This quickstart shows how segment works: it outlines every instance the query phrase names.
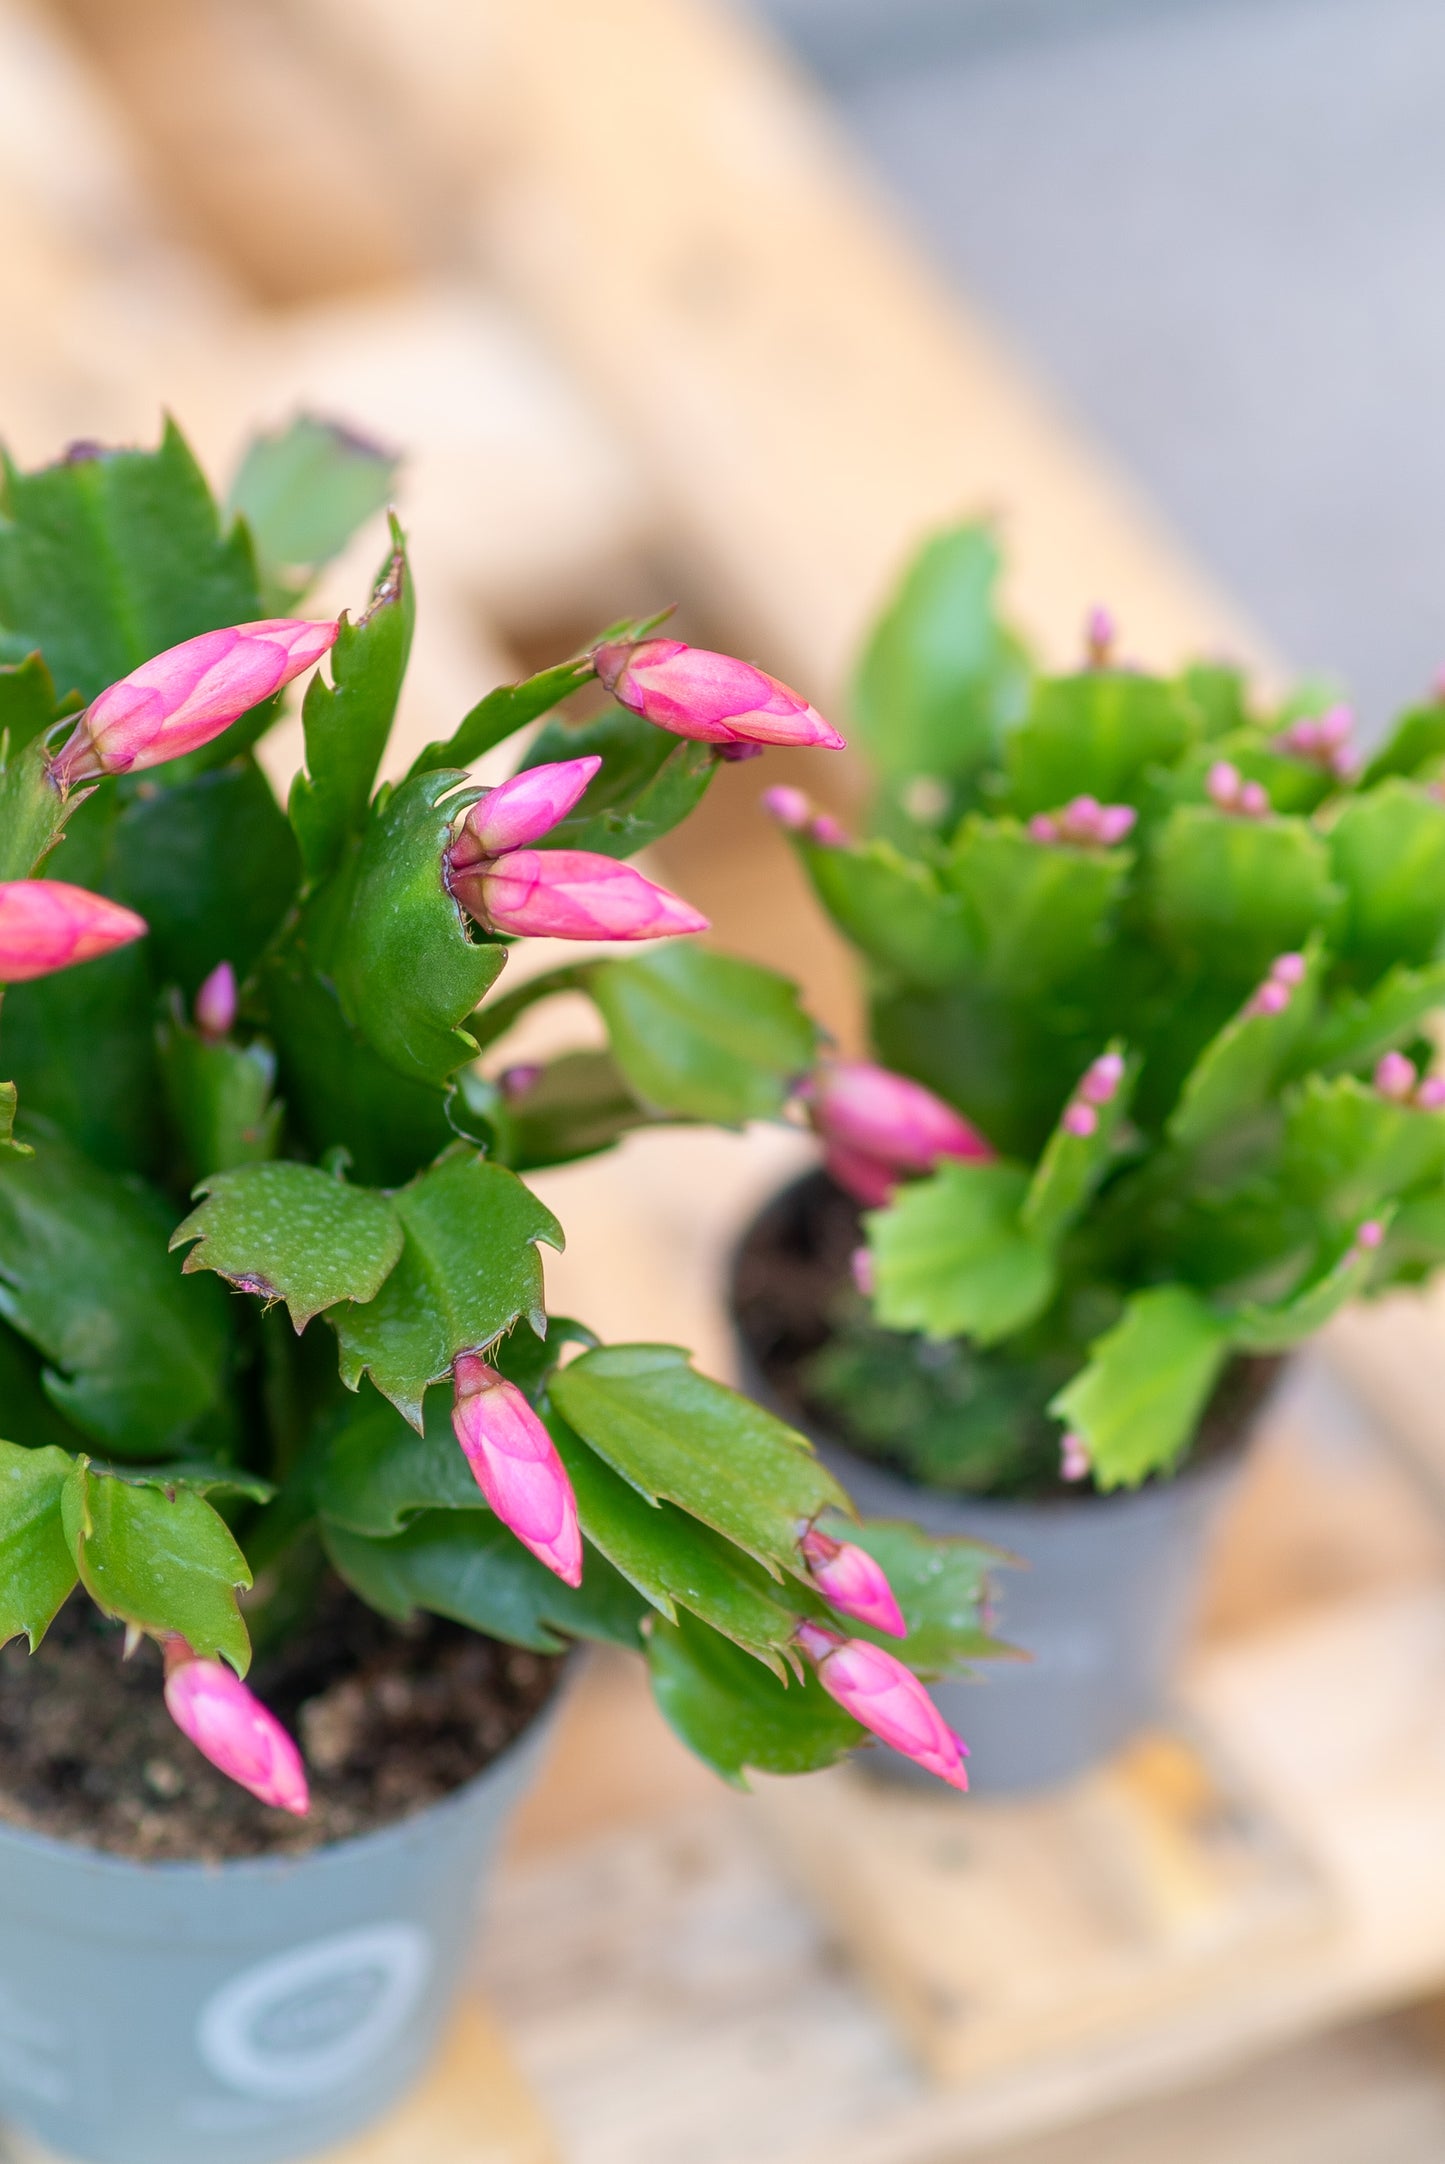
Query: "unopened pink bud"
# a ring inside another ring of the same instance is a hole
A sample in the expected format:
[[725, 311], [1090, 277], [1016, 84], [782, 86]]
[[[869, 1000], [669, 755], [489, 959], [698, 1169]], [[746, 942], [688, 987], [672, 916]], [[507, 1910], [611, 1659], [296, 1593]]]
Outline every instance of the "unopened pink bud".
[[860, 1724], [900, 1753], [960, 1790], [967, 1790], [966, 1747], [948, 1725], [917, 1677], [895, 1656], [865, 1640], [850, 1639], [806, 1621], [797, 1628], [798, 1643], [814, 1662], [823, 1688]]
[[814, 815], [809, 797], [801, 790], [787, 785], [777, 785], [763, 791], [761, 801], [765, 812], [787, 831], [800, 832], [806, 828]]
[[876, 1294], [876, 1270], [871, 1250], [865, 1246], [860, 1246], [852, 1252], [850, 1259], [850, 1274], [856, 1290], [865, 1298], [871, 1299]]
[[1332, 748], [1339, 748], [1350, 737], [1354, 724], [1353, 710], [1347, 705], [1341, 704], [1330, 708], [1317, 722], [1317, 737], [1322, 745]]
[[1139, 814], [1134, 807], [1125, 805], [1105, 805], [1100, 808], [1097, 823], [1098, 839], [1104, 847], [1114, 847], [1132, 831]]
[[867, 1062], [839, 1062], [821, 1067], [815, 1078], [809, 1103], [813, 1125], [830, 1147], [855, 1151], [902, 1172], [928, 1172], [946, 1157], [985, 1162], [995, 1155], [988, 1143], [952, 1106], [912, 1079]]
[[899, 1183], [898, 1168], [862, 1152], [837, 1143], [827, 1146], [824, 1159], [824, 1169], [834, 1182], [864, 1208], [884, 1208], [891, 1200]]
[[1307, 971], [1307, 963], [1304, 955], [1295, 951], [1279, 955], [1270, 966], [1269, 977], [1288, 988], [1294, 988], [1303, 982]]
[[523, 936], [547, 936], [565, 939], [640, 940], [705, 931], [709, 921], [684, 901], [622, 862], [591, 852], [519, 850], [486, 862], [474, 870], [451, 871], [451, 887], [457, 899], [486, 930]]
[[64, 788], [104, 775], [140, 770], [177, 758], [202, 746], [318, 661], [336, 641], [338, 624], [282, 618], [264, 620], [208, 632], [159, 654], [99, 694], [82, 714], [73, 733], [52, 764], [52, 774]]
[[478, 1484], [494, 1512], [538, 1559], [570, 1586], [580, 1585], [584, 1563], [574, 1490], [551, 1437], [521, 1391], [474, 1354], [462, 1354], [454, 1361], [453, 1429]]
[[1097, 605], [1090, 609], [1086, 619], [1085, 636], [1089, 664], [1095, 668], [1102, 669], [1109, 666], [1117, 636], [1117, 627], [1113, 614], [1105, 607]]
[[510, 1102], [517, 1101], [529, 1093], [542, 1078], [546, 1070], [542, 1063], [516, 1063], [501, 1072], [497, 1080], [497, 1085], [504, 1099]]
[[1027, 831], [1032, 839], [1045, 844], [1054, 844], [1062, 838], [1059, 822], [1052, 814], [1040, 813], [1031, 817], [1027, 824]]
[[810, 839], [817, 845], [824, 847], [845, 848], [849, 846], [849, 836], [841, 824], [828, 813], [820, 813], [813, 818], [809, 830]]
[[1125, 1060], [1118, 1053], [1105, 1053], [1092, 1062], [1078, 1085], [1078, 1095], [1090, 1104], [1098, 1106], [1111, 1102], [1117, 1092], [1125, 1074]]
[[196, 995], [194, 1013], [197, 1029], [207, 1038], [219, 1040], [228, 1036], [234, 1027], [237, 1011], [237, 985], [234, 969], [228, 961], [223, 961], [205, 978]]
[[1380, 1094], [1396, 1102], [1407, 1102], [1414, 1093], [1418, 1077], [1416, 1068], [1406, 1056], [1392, 1049], [1382, 1057], [1375, 1068], [1373, 1078], [1374, 1086]]
[[1355, 1242], [1358, 1247], [1367, 1251], [1372, 1251], [1380, 1248], [1385, 1236], [1385, 1228], [1379, 1221], [1367, 1220], [1360, 1224], [1355, 1235]]
[[549, 763], [528, 769], [495, 788], [469, 809], [450, 855], [454, 871], [467, 871], [479, 862], [523, 847], [541, 838], [569, 814], [584, 793], [602, 764], [600, 756], [591, 755], [573, 760]]
[[1248, 1015], [1270, 1017], [1282, 1013], [1289, 1006], [1291, 993], [1288, 985], [1272, 975], [1258, 987], [1245, 1009]]
[[1220, 810], [1235, 810], [1238, 805], [1242, 781], [1239, 771], [1230, 761], [1217, 761], [1210, 767], [1206, 780], [1207, 793]]
[[284, 1728], [224, 1661], [195, 1658], [181, 1640], [172, 1637], [166, 1644], [165, 1702], [173, 1722], [218, 1770], [266, 1804], [304, 1817], [309, 1809], [308, 1783], [300, 1752]]
[[669, 639], [655, 638], [635, 643], [621, 642], [597, 647], [591, 655], [602, 683], [622, 705], [660, 726], [684, 737], [724, 744], [746, 742], [843, 749], [844, 739], [815, 709], [783, 683], [745, 662]]
[[1060, 1477], [1067, 1482], [1073, 1483], [1085, 1479], [1091, 1470], [1092, 1462], [1091, 1453], [1084, 1437], [1076, 1431], [1069, 1430], [1061, 1437]]
[[1242, 814], [1251, 818], [1260, 818], [1266, 816], [1270, 809], [1269, 798], [1262, 784], [1257, 781], [1246, 781], [1239, 792], [1238, 807]]
[[1419, 1108], [1435, 1112], [1445, 1106], [1445, 1077], [1435, 1076], [1426, 1079], [1420, 1085], [1416, 1094], [1416, 1103]]
[[1094, 1135], [1098, 1126], [1098, 1115], [1091, 1105], [1076, 1100], [1068, 1105], [1063, 1114], [1061, 1123], [1064, 1131], [1075, 1138], [1088, 1139]]
[[853, 1620], [898, 1638], [907, 1637], [907, 1624], [884, 1571], [873, 1556], [857, 1544], [838, 1541], [812, 1527], [799, 1539], [799, 1552], [813, 1580], [830, 1604]]
[[146, 934], [148, 927], [140, 916], [100, 895], [59, 881], [34, 879], [0, 883], [0, 984], [19, 982], [41, 977], [103, 955]]

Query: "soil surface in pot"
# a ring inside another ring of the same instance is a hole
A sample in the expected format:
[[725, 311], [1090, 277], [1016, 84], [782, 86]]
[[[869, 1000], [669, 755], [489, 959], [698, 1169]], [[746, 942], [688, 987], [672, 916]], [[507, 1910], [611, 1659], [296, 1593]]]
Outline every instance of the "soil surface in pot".
[[[746, 1232], [735, 1257], [731, 1293], [734, 1322], [785, 1416], [805, 1428], [826, 1434], [905, 1479], [918, 1479], [908, 1464], [851, 1428], [844, 1412], [809, 1388], [809, 1367], [831, 1338], [840, 1303], [852, 1298], [852, 1256], [864, 1241], [860, 1206], [821, 1170], [794, 1182], [763, 1209]], [[1237, 1445], [1262, 1406], [1284, 1363], [1279, 1357], [1236, 1360], [1226, 1369], [1204, 1414], [1188, 1462], [1199, 1463]], [[1098, 1495], [1090, 1482], [1070, 1486], [1055, 1475], [1058, 1428], [1042, 1406], [1068, 1372], [1063, 1370], [1040, 1393], [1040, 1406], [1025, 1417], [1043, 1425], [1044, 1478], [1030, 1477], [1006, 1491], [1010, 1499], [1052, 1498], [1085, 1501]], [[1000, 1490], [958, 1484], [957, 1494], [997, 1495]]]
[[163, 1704], [161, 1655], [148, 1639], [124, 1662], [122, 1629], [104, 1620], [85, 1595], [72, 1595], [34, 1656], [20, 1640], [0, 1652], [0, 1820], [40, 1834], [144, 1861], [212, 1861], [299, 1853], [383, 1827], [433, 1804], [486, 1768], [538, 1715], [558, 1684], [561, 1660], [512, 1648], [433, 1616], [403, 1627], [390, 1623], [331, 1580], [308, 1629], [254, 1666], [249, 1682], [303, 1745], [313, 1804], [305, 1820], [262, 1805], [216, 1771], [173, 1726]]

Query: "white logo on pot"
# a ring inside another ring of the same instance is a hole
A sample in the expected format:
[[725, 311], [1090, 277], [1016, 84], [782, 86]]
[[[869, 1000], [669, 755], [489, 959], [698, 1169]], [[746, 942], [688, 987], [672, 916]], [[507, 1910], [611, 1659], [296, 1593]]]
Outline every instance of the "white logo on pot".
[[198, 2053], [211, 2072], [230, 2087], [257, 2098], [295, 2100], [319, 2096], [352, 2080], [397, 2039], [416, 2008], [432, 1966], [432, 1948], [425, 1934], [410, 1923], [391, 1923], [338, 1935], [286, 1952], [235, 1977], [214, 1994], [201, 2011], [197, 2032]]

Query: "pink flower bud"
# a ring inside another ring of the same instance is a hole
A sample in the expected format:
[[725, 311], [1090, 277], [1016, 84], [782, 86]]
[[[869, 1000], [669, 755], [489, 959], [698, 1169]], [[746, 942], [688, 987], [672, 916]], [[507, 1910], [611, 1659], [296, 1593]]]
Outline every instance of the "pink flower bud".
[[1206, 780], [1207, 793], [1218, 809], [1229, 811], [1237, 809], [1242, 781], [1239, 771], [1230, 761], [1217, 761], [1210, 767]]
[[1085, 629], [1086, 647], [1089, 665], [1097, 669], [1109, 668], [1117, 635], [1116, 622], [1110, 611], [1101, 605], [1095, 605], [1088, 613]]
[[1061, 1124], [1065, 1132], [1076, 1138], [1087, 1139], [1094, 1135], [1098, 1126], [1098, 1114], [1091, 1105], [1075, 1100], [1067, 1106], [1062, 1116]]
[[744, 662], [664, 637], [599, 646], [591, 655], [602, 683], [622, 705], [680, 736], [722, 744], [744, 742], [843, 749], [844, 739], [812, 706], [776, 679]]
[[709, 921], [684, 901], [625, 864], [592, 852], [519, 850], [485, 862], [475, 870], [452, 871], [451, 884], [456, 898], [485, 929], [494, 932], [568, 939], [639, 940], [706, 931]]
[[1347, 741], [1351, 734], [1354, 724], [1353, 710], [1347, 705], [1339, 704], [1329, 709], [1317, 722], [1317, 733], [1320, 744], [1336, 750]]
[[876, 1291], [876, 1271], [871, 1250], [866, 1246], [858, 1246], [850, 1257], [850, 1274], [856, 1290], [865, 1298], [872, 1298]]
[[815, 1663], [822, 1687], [858, 1722], [894, 1749], [960, 1790], [967, 1790], [966, 1747], [948, 1725], [919, 1680], [896, 1656], [863, 1640], [850, 1639], [806, 1621], [798, 1626], [797, 1642]]
[[1418, 1088], [1415, 1101], [1418, 1107], [1430, 1111], [1435, 1111], [1445, 1107], [1445, 1077], [1435, 1076], [1423, 1081]]
[[820, 1067], [812, 1082], [808, 1106], [814, 1127], [831, 1148], [856, 1152], [902, 1172], [928, 1172], [946, 1157], [988, 1162], [995, 1154], [989, 1144], [953, 1107], [914, 1080], [866, 1062], [839, 1062]]
[[1303, 982], [1308, 968], [1304, 954], [1290, 951], [1277, 957], [1271, 965], [1269, 972], [1270, 978], [1288, 988], [1294, 988]]
[[811, 840], [818, 846], [844, 848], [849, 846], [849, 836], [840, 823], [829, 814], [821, 813], [813, 818], [809, 831]]
[[1031, 838], [1043, 844], [1054, 844], [1063, 838], [1058, 820], [1052, 814], [1040, 813], [1031, 817], [1027, 824], [1027, 830]]
[[801, 832], [807, 827], [813, 816], [811, 801], [802, 790], [786, 785], [776, 785], [762, 792], [761, 802], [767, 814], [786, 830], [792, 832]]
[[1085, 1479], [1090, 1472], [1092, 1463], [1091, 1454], [1085, 1438], [1077, 1432], [1071, 1430], [1065, 1432], [1061, 1439], [1060, 1476], [1064, 1481], [1072, 1483]]
[[1268, 1017], [1280, 1014], [1290, 1005], [1290, 987], [1271, 974], [1257, 989], [1245, 1007], [1246, 1015]]
[[1098, 838], [1101, 846], [1114, 847], [1127, 836], [1137, 822], [1138, 814], [1134, 807], [1125, 805], [1106, 805], [1100, 807], [1097, 823]]
[[52, 764], [52, 774], [64, 788], [101, 776], [152, 767], [198, 749], [319, 660], [334, 643], [339, 627], [335, 622], [315, 622], [282, 618], [211, 631], [161, 653], [100, 693], [82, 714], [73, 733]]
[[899, 1174], [896, 1168], [863, 1152], [832, 1144], [825, 1150], [824, 1169], [832, 1180], [864, 1208], [886, 1207], [899, 1185]]
[[1380, 1248], [1385, 1236], [1385, 1228], [1379, 1221], [1367, 1220], [1359, 1225], [1355, 1237], [1355, 1245], [1364, 1251], [1372, 1251]]
[[907, 1625], [888, 1579], [875, 1558], [859, 1545], [836, 1540], [811, 1526], [799, 1540], [799, 1552], [815, 1584], [833, 1607], [854, 1620], [895, 1637], [907, 1637]]
[[541, 1063], [518, 1063], [507, 1068], [497, 1077], [497, 1085], [504, 1099], [509, 1102], [518, 1101], [533, 1089], [545, 1073], [545, 1068]]
[[1135, 825], [1138, 815], [1133, 807], [1125, 805], [1103, 805], [1091, 795], [1077, 797], [1057, 812], [1034, 815], [1028, 822], [1028, 831], [1033, 839], [1046, 843], [1061, 843], [1077, 847], [1111, 847], [1122, 841]]
[[205, 978], [196, 995], [194, 1010], [196, 1026], [203, 1036], [218, 1041], [228, 1036], [234, 1027], [237, 1011], [237, 985], [233, 966], [224, 960]]
[[194, 1657], [181, 1639], [172, 1637], [165, 1644], [165, 1702], [173, 1722], [215, 1767], [266, 1804], [304, 1817], [310, 1807], [307, 1779], [298, 1748], [277, 1720], [224, 1661]]
[[140, 916], [106, 898], [60, 881], [34, 879], [0, 883], [0, 985], [41, 977], [103, 955], [146, 934], [148, 927]]
[[497, 1516], [535, 1556], [568, 1585], [577, 1586], [582, 1579], [583, 1553], [576, 1504], [571, 1482], [547, 1430], [522, 1393], [475, 1354], [462, 1354], [454, 1361], [453, 1429], [480, 1488]]
[[541, 838], [570, 813], [603, 763], [599, 756], [591, 755], [573, 760], [549, 763], [528, 769], [495, 788], [469, 810], [450, 854], [454, 871], [467, 871], [480, 862], [523, 847]]
[[1125, 1074], [1125, 1061], [1121, 1055], [1107, 1052], [1092, 1062], [1078, 1085], [1078, 1095], [1090, 1104], [1100, 1106], [1111, 1102], [1117, 1092]]
[[1414, 1093], [1418, 1077], [1413, 1063], [1402, 1053], [1391, 1050], [1382, 1057], [1375, 1068], [1373, 1078], [1374, 1086], [1381, 1095], [1396, 1102], [1408, 1102]]
[[1261, 818], [1268, 815], [1270, 808], [1269, 798], [1262, 784], [1257, 781], [1246, 781], [1239, 792], [1238, 809], [1243, 815], [1252, 818]]

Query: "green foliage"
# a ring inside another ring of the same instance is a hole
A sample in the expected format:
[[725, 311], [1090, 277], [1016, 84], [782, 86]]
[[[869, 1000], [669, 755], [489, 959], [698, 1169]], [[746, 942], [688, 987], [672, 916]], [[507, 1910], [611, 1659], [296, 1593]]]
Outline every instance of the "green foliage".
[[[870, 1309], [843, 1293], [805, 1387], [856, 1442], [927, 1481], [974, 1492], [1036, 1494], [1058, 1486], [1058, 1430], [1041, 1419], [1041, 1400], [1086, 1437], [1098, 1486], [1128, 1485], [1178, 1467], [1224, 1367], [1300, 1343], [1348, 1298], [1423, 1279], [1445, 1263], [1445, 1115], [1372, 1081], [1382, 1054], [1402, 1051], [1425, 1076], [1445, 991], [1445, 705], [1414, 708], [1365, 767], [1285, 739], [1291, 723], [1334, 704], [1335, 692], [1310, 684], [1270, 712], [1229, 664], [1193, 664], [1171, 678], [1104, 665], [1025, 681], [1007, 724], [981, 726], [978, 693], [1009, 639], [990, 611], [993, 543], [976, 528], [929, 543], [878, 627], [861, 705], [878, 783], [876, 821], [889, 837], [854, 849], [796, 843], [827, 913], [861, 953], [870, 985], [875, 1056], [957, 1106], [1001, 1154], [989, 1165], [943, 1163], [866, 1220], [876, 1286]], [[1104, 1044], [1129, 1049], [1127, 1082], [1084, 1137], [1065, 1124], [1070, 1091]], [[900, 773], [969, 777], [932, 818], [900, 818]], [[1093, 845], [1084, 798], [1136, 815], [1112, 846]]]
[[539, 846], [586, 850], [618, 858], [628, 857], [675, 828], [699, 804], [718, 766], [718, 753], [712, 745], [675, 738], [615, 704], [595, 720], [579, 724], [552, 719], [536, 734], [519, 771], [545, 763], [596, 755], [603, 763], [574, 812], [542, 838]]
[[187, 1487], [164, 1488], [127, 1481], [99, 1469], [82, 1456], [71, 1465], [60, 1499], [63, 1531], [85, 1590], [105, 1613], [157, 1635], [178, 1633], [198, 1657], [224, 1656], [241, 1675], [250, 1663], [250, 1640], [236, 1603], [236, 1591], [251, 1585], [251, 1572], [226, 1523], [203, 1497]]
[[183, 1264], [184, 1271], [213, 1270], [241, 1290], [285, 1302], [298, 1333], [318, 1313], [343, 1301], [373, 1301], [403, 1251], [403, 1225], [399, 1214], [384, 1197], [351, 1185], [319, 1168], [291, 1162], [257, 1164], [208, 1176], [197, 1190], [208, 1199], [172, 1233], [171, 1248], [195, 1241]]
[[656, 1113], [734, 1126], [778, 1114], [796, 1082], [810, 1067], [816, 1050], [817, 1030], [801, 1009], [795, 986], [774, 971], [682, 941], [628, 959], [591, 964], [582, 979], [606, 1024], [613, 1056], [635, 1098]]
[[76, 1562], [62, 1524], [61, 1502], [73, 1462], [64, 1450], [52, 1446], [29, 1448], [0, 1441], [0, 1645], [24, 1633], [33, 1652], [77, 1581]]
[[302, 412], [280, 431], [258, 434], [249, 442], [228, 493], [227, 510], [245, 521], [260, 556], [275, 577], [288, 569], [321, 567], [341, 552], [353, 534], [389, 501], [401, 461], [377, 445], [324, 418]]
[[654, 1695], [668, 1723], [694, 1753], [734, 1786], [745, 1787], [748, 1769], [775, 1774], [807, 1773], [836, 1762], [865, 1737], [863, 1729], [826, 1694], [815, 1677], [782, 1679], [704, 1623], [683, 1613], [673, 1625], [654, 1619], [647, 1632], [647, 1656]]

